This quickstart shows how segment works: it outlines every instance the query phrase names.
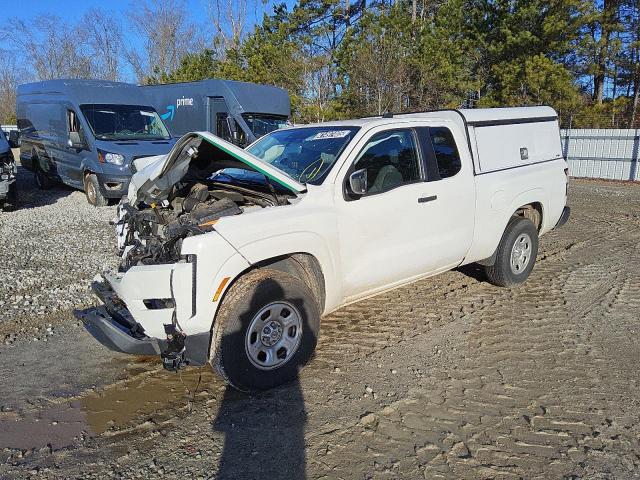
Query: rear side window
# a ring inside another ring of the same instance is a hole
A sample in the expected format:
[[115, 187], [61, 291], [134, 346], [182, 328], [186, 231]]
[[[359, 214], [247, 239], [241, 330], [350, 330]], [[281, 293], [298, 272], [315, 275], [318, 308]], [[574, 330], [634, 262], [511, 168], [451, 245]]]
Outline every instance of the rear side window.
[[433, 128], [429, 128], [429, 133], [432, 146], [434, 153], [437, 166], [437, 170], [441, 179], [451, 177], [457, 174], [461, 168], [461, 162], [455, 141], [451, 132], [448, 128], [442, 127], [437, 127]]

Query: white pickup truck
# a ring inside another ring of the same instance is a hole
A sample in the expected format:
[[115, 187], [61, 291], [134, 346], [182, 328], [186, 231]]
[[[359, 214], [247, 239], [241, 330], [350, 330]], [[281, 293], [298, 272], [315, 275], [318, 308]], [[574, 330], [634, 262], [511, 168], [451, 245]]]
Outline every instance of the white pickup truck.
[[105, 305], [80, 314], [90, 332], [110, 349], [135, 354], [160, 354], [166, 367], [174, 370], [185, 364], [205, 365], [208, 361], [229, 383], [242, 390], [268, 389], [292, 379], [312, 357], [318, 337], [321, 317], [349, 303], [474, 261], [484, 266], [489, 282], [506, 287], [522, 283], [534, 268], [539, 236], [567, 221], [567, 165], [562, 155], [556, 111], [548, 107], [435, 111], [334, 122], [284, 129], [267, 135], [243, 150], [206, 132], [184, 135], [168, 155], [137, 160], [128, 196], [120, 205], [117, 229], [122, 258], [120, 272], [103, 274], [92, 286]]

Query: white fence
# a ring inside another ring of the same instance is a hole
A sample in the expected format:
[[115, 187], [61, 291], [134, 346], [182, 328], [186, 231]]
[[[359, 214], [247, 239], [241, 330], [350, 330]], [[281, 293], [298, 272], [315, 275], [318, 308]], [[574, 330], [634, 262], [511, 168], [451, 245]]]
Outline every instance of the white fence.
[[640, 180], [639, 162], [640, 130], [636, 129], [569, 129], [561, 131], [561, 137], [563, 153], [568, 162], [570, 175], [576, 177], [584, 177], [623, 180]]

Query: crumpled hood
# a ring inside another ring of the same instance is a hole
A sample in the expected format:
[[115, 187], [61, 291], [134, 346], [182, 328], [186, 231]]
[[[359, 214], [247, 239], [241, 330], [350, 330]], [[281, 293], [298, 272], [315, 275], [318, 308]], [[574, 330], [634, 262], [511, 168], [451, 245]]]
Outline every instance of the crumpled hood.
[[220, 155], [219, 159], [212, 159], [215, 166], [211, 171], [212, 173], [225, 168], [242, 168], [259, 172], [294, 193], [298, 194], [306, 191], [306, 186], [290, 177], [283, 172], [268, 164], [246, 151], [208, 132], [191, 132], [180, 138], [168, 154], [142, 158], [135, 160], [135, 166], [137, 171], [132, 177], [129, 185], [128, 198], [131, 205], [135, 205], [139, 202], [152, 203], [158, 203], [166, 199], [172, 187], [184, 177], [194, 152], [198, 150], [201, 143], [206, 141], [214, 150], [214, 157], [216, 150]]

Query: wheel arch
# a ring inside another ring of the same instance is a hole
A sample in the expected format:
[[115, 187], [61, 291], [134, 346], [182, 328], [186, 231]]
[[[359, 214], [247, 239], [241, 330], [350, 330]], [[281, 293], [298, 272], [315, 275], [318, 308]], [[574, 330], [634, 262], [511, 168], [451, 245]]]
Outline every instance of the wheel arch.
[[250, 263], [247, 267], [237, 273], [228, 283], [224, 289], [217, 302], [216, 315], [219, 307], [224, 301], [227, 294], [236, 282], [248, 273], [258, 269], [273, 269], [287, 273], [297, 278], [307, 285], [316, 299], [321, 312], [325, 311], [326, 303], [326, 278], [321, 264], [313, 254], [306, 252], [293, 252], [264, 258], [258, 261]]
[[512, 216], [521, 216], [530, 220], [536, 227], [539, 233], [544, 225], [545, 216], [543, 203], [540, 201], [533, 201], [535, 202], [528, 203], [521, 206], [516, 209]]
[[515, 216], [519, 216], [531, 220], [540, 235], [545, 232], [545, 222], [544, 191], [541, 189], [532, 189], [516, 197], [511, 203], [510, 207], [504, 211], [504, 216], [500, 223], [499, 230], [495, 230], [493, 235], [492, 246], [493, 250], [488, 250], [493, 253], [488, 257], [475, 262], [481, 265], [489, 266], [494, 264], [498, 247], [511, 219]]

